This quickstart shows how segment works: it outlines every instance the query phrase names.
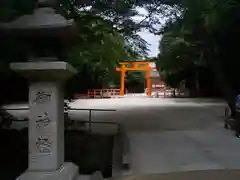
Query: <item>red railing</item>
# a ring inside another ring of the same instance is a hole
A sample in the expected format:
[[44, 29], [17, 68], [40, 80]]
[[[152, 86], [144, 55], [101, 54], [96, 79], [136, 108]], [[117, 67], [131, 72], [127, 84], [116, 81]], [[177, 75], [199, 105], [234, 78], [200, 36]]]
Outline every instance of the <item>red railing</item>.
[[115, 98], [120, 97], [120, 89], [95, 89], [91, 90], [88, 90], [87, 96], [89, 97], [87, 98]]

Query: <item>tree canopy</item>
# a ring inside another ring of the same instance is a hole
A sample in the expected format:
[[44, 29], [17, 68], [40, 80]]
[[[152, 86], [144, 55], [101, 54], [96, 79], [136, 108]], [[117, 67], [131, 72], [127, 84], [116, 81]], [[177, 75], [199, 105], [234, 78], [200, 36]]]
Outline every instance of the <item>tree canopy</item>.
[[238, 32], [240, 20], [240, 15], [239, 10], [240, 6], [240, 2], [236, 0], [214, 0], [210, 1], [206, 0], [199, 1], [183, 0], [174, 3], [171, 7], [175, 7], [176, 16], [167, 20], [166, 24], [161, 28], [159, 33], [163, 35], [159, 48], [161, 52], [158, 57], [157, 64], [162, 73], [162, 77], [165, 78], [167, 84], [172, 86], [172, 81], [174, 81], [174, 86], [178, 85], [183, 79], [190, 83], [188, 84], [195, 89], [201, 85], [206, 85], [213, 88], [212, 84], [217, 84], [228, 101], [230, 105], [234, 102], [236, 94], [239, 93], [240, 82], [237, 73], [240, 63], [237, 59], [238, 55], [237, 45], [239, 41], [240, 36]]
[[[68, 89], [69, 93], [79, 92], [83, 92], [90, 88], [97, 88], [113, 86], [118, 86], [120, 78], [118, 73], [114, 71], [120, 59], [139, 56], [147, 56], [147, 42], [138, 35], [136, 34], [144, 24], [135, 22], [131, 18], [137, 14], [135, 1], [94, 1], [86, 0], [82, 1], [78, 0], [58, 0], [55, 7], [57, 11], [68, 19], [74, 19], [77, 25], [79, 32], [77, 43], [74, 47], [69, 50], [67, 60], [70, 63], [79, 71], [79, 74], [73, 78], [68, 83]], [[6, 87], [1, 90], [1, 94], [13, 94], [14, 89], [21, 87], [18, 91], [22, 91], [25, 97], [27, 98], [27, 82], [9, 69], [9, 63], [15, 61], [27, 61], [25, 54], [27, 53], [26, 47], [20, 42], [17, 42], [13, 39], [1, 42], [1, 48], [0, 66], [1, 82], [6, 84]], [[33, 13], [33, 11], [36, 7], [36, 0], [28, 0], [24, 1], [12, 0], [4, 0], [0, 2], [0, 22], [9, 22], [22, 15]], [[10, 96], [14, 99], [17, 97]], [[14, 82], [12, 83], [5, 83], [7, 82]]]
[[[79, 29], [79, 35], [78, 44], [69, 51], [68, 60], [80, 71], [79, 75], [74, 78], [69, 82], [73, 89], [72, 91], [83, 91], [88, 88], [107, 86], [118, 84], [119, 78], [118, 74], [114, 73], [116, 65], [120, 59], [130, 57], [143, 56], [147, 56], [147, 43], [137, 33], [141, 28], [145, 28], [154, 33], [162, 36], [159, 47], [160, 53], [156, 61], [157, 67], [159, 68], [161, 76], [169, 86], [177, 87], [181, 81], [185, 81], [190, 89], [196, 93], [199, 88], [217, 89], [216, 85], [220, 88], [227, 99], [232, 102], [240, 86], [236, 73], [238, 69], [239, 61], [237, 60], [238, 54], [237, 46], [240, 36], [238, 32], [240, 14], [239, 8], [240, 3], [236, 0], [204, 0], [200, 1], [194, 0], [140, 0], [136, 1], [130, 0], [111, 1], [71, 0], [58, 0], [56, 6], [57, 11], [67, 18], [73, 18], [76, 22]], [[15, 0], [2, 0], [0, 6], [0, 21], [9, 21], [23, 14], [31, 13], [36, 6], [36, 0], [19, 1]], [[1, 65], [0, 73], [6, 76], [10, 76], [7, 66], [9, 62], [23, 60], [19, 54], [23, 47], [15, 42], [11, 42], [4, 43], [4, 48], [1, 49]], [[142, 7], [147, 11], [147, 15], [143, 15], [143, 19], [139, 22], [135, 22], [132, 17], [138, 14], [135, 7]], [[136, 75], [129, 75], [130, 78]]]

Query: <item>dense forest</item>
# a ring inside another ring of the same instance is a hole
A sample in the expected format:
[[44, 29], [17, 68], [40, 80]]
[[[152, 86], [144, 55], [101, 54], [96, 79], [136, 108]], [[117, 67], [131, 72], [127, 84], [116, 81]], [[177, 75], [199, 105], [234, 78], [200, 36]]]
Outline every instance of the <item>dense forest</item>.
[[[225, 97], [234, 114], [234, 104], [236, 96], [239, 92], [240, 88], [240, 82], [237, 74], [240, 63], [238, 59], [238, 45], [240, 37], [239, 31], [240, 17], [240, 2], [236, 0], [204, 0], [200, 1], [186, 0], [182, 0], [178, 1], [173, 1], [171, 6], [175, 11], [175, 15], [168, 19], [165, 24], [158, 33], [163, 35], [159, 48], [161, 52], [158, 58], [157, 63], [161, 73], [162, 77], [168, 85], [175, 87], [182, 81], [185, 81], [189, 88], [191, 88], [193, 93], [197, 91], [200, 88], [207, 88], [212, 90], [216, 89], [214, 92], [215, 94], [220, 93]], [[219, 92], [215, 91], [219, 89], [221, 90]]]
[[[137, 57], [147, 57], [147, 42], [136, 34], [140, 29], [141, 25], [134, 22], [132, 17], [138, 14], [134, 9], [136, 5], [132, 2], [123, 1], [115, 3], [115, 5], [110, 2], [92, 1], [73, 1], [61, 0], [56, 3], [55, 11], [68, 19], [74, 19], [77, 25], [78, 33], [75, 46], [68, 48], [66, 60], [77, 69], [79, 73], [74, 77], [68, 81], [66, 87], [67, 94], [78, 93], [84, 93], [87, 89], [98, 88], [107, 88], [112, 87], [119, 88], [120, 74], [115, 71], [119, 60]], [[22, 101], [28, 98], [27, 80], [23, 78], [9, 69], [9, 62], [23, 62], [28, 60], [28, 49], [23, 43], [10, 38], [6, 39], [0, 32], [1, 41], [0, 60], [0, 68], [1, 98], [3, 102], [10, 101]], [[32, 13], [36, 7], [36, 0], [28, 0], [24, 1], [12, 0], [5, 0], [0, 2], [0, 22], [9, 22], [23, 15]], [[127, 74], [127, 82], [142, 83], [143, 73], [136, 72]], [[15, 93], [17, 88], [19, 93]], [[53, 46], [55, 42], [51, 42]]]
[[[156, 59], [157, 66], [162, 78], [168, 86], [175, 87], [184, 81], [192, 94], [199, 95], [199, 90], [204, 91], [211, 95], [223, 95], [226, 99], [233, 111], [234, 105], [235, 97], [239, 90], [240, 81], [238, 80], [237, 73], [240, 62], [237, 60], [238, 56], [238, 44], [240, 36], [239, 32], [240, 16], [240, 2], [236, 0], [204, 0], [200, 1], [194, 0], [139, 0], [135, 1], [131, 0], [108, 1], [74, 0], [58, 0], [56, 6], [57, 12], [63, 15], [68, 19], [73, 18], [77, 24], [79, 31], [78, 44], [69, 50], [67, 61], [74, 65], [79, 70], [79, 74], [67, 82], [69, 92], [80, 92], [90, 88], [113, 87], [119, 85], [119, 74], [115, 72], [115, 68], [118, 62], [124, 58], [135, 57], [146, 57], [148, 49], [147, 42], [140, 37], [137, 32], [144, 28], [153, 33], [162, 36], [159, 47], [160, 53]], [[9, 63], [15, 61], [26, 61], [26, 51], [23, 45], [11, 40], [5, 41], [1, 40], [0, 72], [1, 94], [9, 99], [9, 94], [14, 99], [22, 99], [25, 93], [19, 92], [27, 92], [27, 82], [19, 76], [9, 70]], [[36, 5], [36, 0], [27, 0], [23, 1], [11, 0], [4, 0], [0, 2], [0, 21], [4, 22], [8, 22], [24, 14], [32, 13]], [[135, 7], [140, 7], [145, 9], [147, 13], [140, 22], [133, 21], [132, 17], [139, 15]], [[137, 76], [142, 77], [141, 72]], [[129, 75], [130, 78], [137, 75]], [[17, 88], [19, 93], [15, 93]]]

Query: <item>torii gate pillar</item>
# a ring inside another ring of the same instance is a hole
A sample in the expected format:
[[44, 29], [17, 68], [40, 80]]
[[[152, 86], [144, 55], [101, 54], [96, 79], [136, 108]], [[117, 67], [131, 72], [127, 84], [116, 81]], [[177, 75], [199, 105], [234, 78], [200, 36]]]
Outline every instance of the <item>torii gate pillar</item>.
[[[125, 73], [128, 71], [145, 71], [146, 73], [146, 82], [148, 91], [147, 93], [150, 98], [151, 94], [151, 80], [150, 73], [152, 69], [156, 69], [155, 68], [151, 68], [150, 65], [153, 62], [141, 61], [136, 61], [134, 62], [122, 62], [120, 63], [121, 67], [120, 68], [116, 68], [116, 71], [120, 71], [121, 73], [121, 81], [120, 96], [124, 96], [125, 82]], [[130, 65], [131, 67], [128, 66]]]

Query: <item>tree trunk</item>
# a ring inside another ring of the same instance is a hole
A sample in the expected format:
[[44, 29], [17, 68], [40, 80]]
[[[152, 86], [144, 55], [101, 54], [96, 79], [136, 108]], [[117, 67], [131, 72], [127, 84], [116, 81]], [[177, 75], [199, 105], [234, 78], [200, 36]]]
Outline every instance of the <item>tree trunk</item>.
[[176, 96], [175, 87], [172, 91], [172, 94], [175, 99]]
[[196, 70], [195, 75], [195, 79], [196, 77], [195, 82], [196, 95], [199, 95], [200, 92], [198, 91], [200, 90], [199, 79], [198, 70]]
[[231, 117], [236, 117], [235, 102], [236, 95], [233, 89], [229, 83], [228, 82], [226, 78], [223, 70], [222, 67], [221, 62], [220, 64], [219, 60], [215, 59], [213, 63], [212, 64], [213, 69], [215, 74], [216, 79], [224, 95], [226, 102], [227, 100], [228, 105], [231, 110]]

